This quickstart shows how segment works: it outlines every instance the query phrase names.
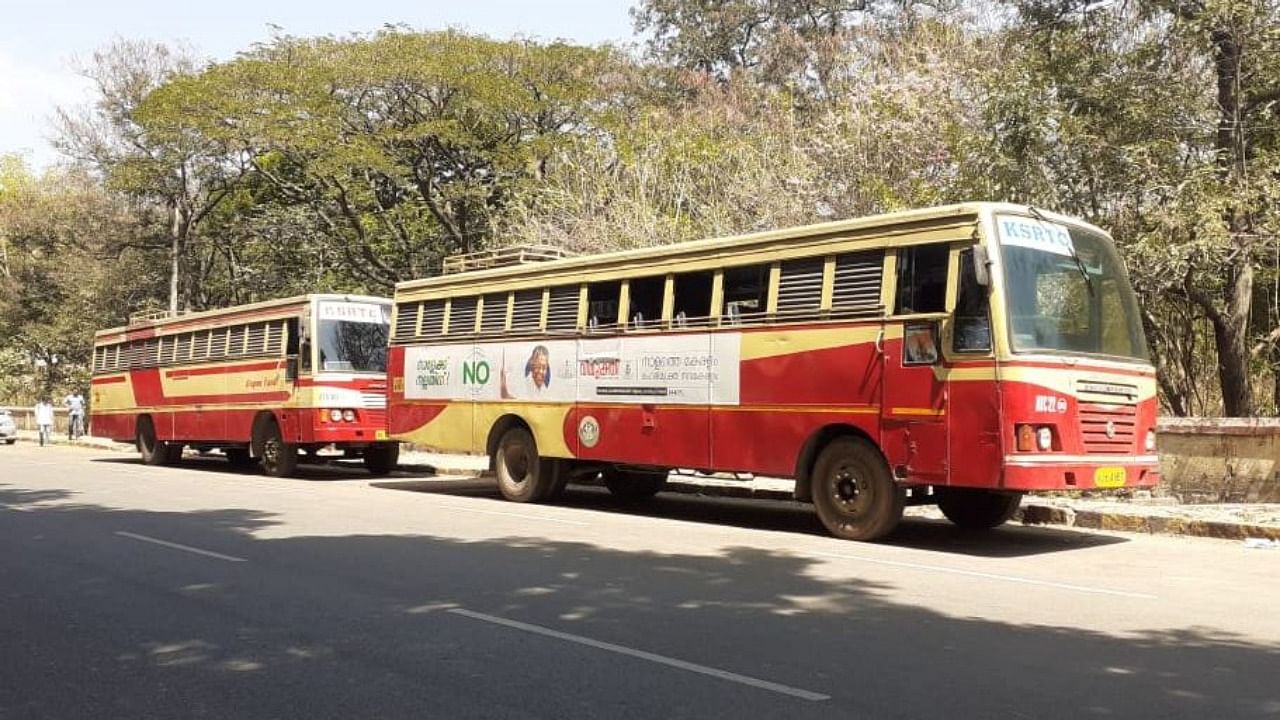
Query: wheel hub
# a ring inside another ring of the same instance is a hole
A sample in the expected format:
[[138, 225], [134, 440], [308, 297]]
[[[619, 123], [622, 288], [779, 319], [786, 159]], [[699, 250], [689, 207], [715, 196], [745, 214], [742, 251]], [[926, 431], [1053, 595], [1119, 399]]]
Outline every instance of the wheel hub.
[[867, 495], [867, 482], [857, 476], [847, 468], [841, 468], [834, 474], [832, 486], [832, 498], [843, 511], [850, 514], [855, 514], [861, 510], [866, 501]]

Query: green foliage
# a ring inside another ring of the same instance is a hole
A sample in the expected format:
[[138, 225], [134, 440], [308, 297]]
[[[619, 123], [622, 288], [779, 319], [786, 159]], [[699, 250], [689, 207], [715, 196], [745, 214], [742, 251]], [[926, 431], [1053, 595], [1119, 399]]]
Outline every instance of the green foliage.
[[203, 69], [162, 46], [122, 41], [96, 56], [92, 75], [104, 94], [86, 115], [63, 113], [58, 124], [64, 150], [96, 173], [34, 177], [13, 160], [0, 161], [0, 237], [6, 298], [0, 300], [0, 338], [13, 348], [0, 362], [34, 368], [34, 360], [59, 355], [70, 373], [83, 361], [89, 331], [164, 299], [195, 309], [324, 290], [386, 293], [396, 281], [433, 274], [445, 255], [514, 242], [551, 243], [584, 252], [686, 240], [969, 199], [1018, 201], [1076, 214], [1114, 231], [1141, 297], [1166, 409], [1177, 414], [1280, 409], [1280, 243], [1280, 9], [1267, 0], [1141, 0], [1125, 3], [1053, 0], [968, 3], [910, 0], [643, 0], [632, 15], [651, 52], [643, 62], [615, 50], [392, 28], [374, 34], [316, 38], [278, 37]]

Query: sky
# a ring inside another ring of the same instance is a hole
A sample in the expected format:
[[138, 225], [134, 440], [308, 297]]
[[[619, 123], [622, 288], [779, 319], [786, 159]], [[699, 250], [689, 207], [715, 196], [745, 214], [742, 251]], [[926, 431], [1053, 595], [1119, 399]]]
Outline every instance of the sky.
[[500, 39], [516, 36], [568, 40], [583, 44], [633, 41], [629, 9], [636, 0], [263, 0], [223, 0], [184, 2], [177, 0], [0, 0], [0, 155], [18, 153], [35, 169], [49, 167], [62, 159], [46, 141], [55, 107], [83, 105], [92, 100], [92, 88], [74, 69], [116, 38], [162, 41], [189, 46], [204, 58], [226, 59], [255, 42], [268, 40], [277, 25], [283, 33], [297, 36], [336, 35], [375, 30], [387, 24], [404, 24], [423, 31], [455, 28]]

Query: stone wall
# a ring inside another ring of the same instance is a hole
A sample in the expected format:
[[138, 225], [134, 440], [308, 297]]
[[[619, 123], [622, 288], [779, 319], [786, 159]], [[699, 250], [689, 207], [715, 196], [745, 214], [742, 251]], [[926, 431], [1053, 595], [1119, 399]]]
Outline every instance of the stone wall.
[[[30, 407], [0, 407], [0, 409], [9, 409], [17, 427], [20, 430], [29, 430], [33, 431], [37, 429], [34, 418], [34, 409]], [[54, 431], [66, 433], [68, 425], [68, 414], [66, 408], [54, 407]]]
[[1162, 485], [1158, 493], [1175, 497], [1182, 503], [1280, 503], [1280, 419], [1270, 418], [1229, 419], [1209, 418], [1168, 418], [1161, 420], [1158, 434], [1162, 471]]

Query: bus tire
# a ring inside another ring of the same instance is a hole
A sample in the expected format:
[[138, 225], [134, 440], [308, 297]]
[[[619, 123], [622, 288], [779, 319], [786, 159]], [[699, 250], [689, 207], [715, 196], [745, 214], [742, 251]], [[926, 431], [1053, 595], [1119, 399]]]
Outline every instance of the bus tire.
[[887, 465], [877, 448], [865, 439], [845, 436], [834, 439], [820, 451], [811, 479], [813, 503], [820, 520], [831, 534], [842, 539], [873, 542], [890, 534], [900, 522], [905, 504], [905, 491], [894, 482]]
[[494, 466], [500, 492], [507, 500], [524, 503], [540, 501], [546, 497], [555, 479], [555, 469], [552, 461], [543, 460], [539, 456], [534, 438], [526, 428], [517, 426], [506, 430], [500, 438], [495, 451]]
[[167, 465], [173, 461], [168, 445], [157, 439], [153, 421], [149, 416], [144, 416], [138, 420], [136, 431], [136, 445], [144, 464], [156, 466]]
[[389, 474], [398, 466], [399, 443], [379, 443], [370, 445], [364, 449], [362, 456], [364, 465], [367, 471], [376, 476], [384, 476]]
[[639, 503], [652, 498], [666, 486], [667, 480], [667, 473], [651, 473], [618, 469], [619, 468], [607, 468], [602, 473], [602, 480], [606, 487], [614, 498], [621, 502], [629, 504]]
[[274, 420], [264, 424], [261, 445], [260, 459], [264, 471], [268, 476], [283, 478], [293, 476], [296, 471], [298, 460], [298, 449], [297, 445], [285, 442], [278, 424]]
[[254, 464], [254, 460], [248, 448], [226, 448], [223, 452], [230, 465], [234, 468], [241, 469], [249, 468]]
[[552, 502], [559, 499], [564, 493], [571, 478], [572, 470], [571, 461], [563, 460], [548, 461], [550, 471], [553, 479], [547, 483], [546, 494], [539, 500], [545, 502]]
[[1020, 505], [1023, 494], [979, 489], [943, 487], [935, 489], [938, 507], [946, 518], [958, 527], [971, 530], [988, 530], [999, 526], [1011, 519]]

